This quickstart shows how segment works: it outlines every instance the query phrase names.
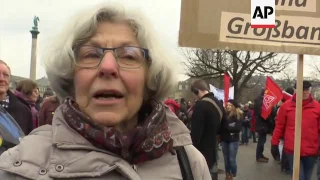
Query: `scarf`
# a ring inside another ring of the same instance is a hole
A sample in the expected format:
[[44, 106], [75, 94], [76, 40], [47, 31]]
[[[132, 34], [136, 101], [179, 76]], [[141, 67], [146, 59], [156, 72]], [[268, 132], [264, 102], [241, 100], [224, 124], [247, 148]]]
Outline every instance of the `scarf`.
[[16, 90], [14, 93], [16, 97], [23, 99], [26, 103], [27, 101], [27, 103], [31, 109], [32, 116], [33, 122], [33, 127], [34, 129], [38, 127], [38, 110], [36, 108], [36, 103], [34, 102], [29, 98], [21, 92]]
[[128, 132], [122, 133], [117, 130], [113, 127], [102, 127], [92, 122], [92, 120], [79, 110], [79, 106], [70, 98], [66, 98], [64, 102], [61, 106], [63, 115], [65, 120], [69, 126], [98, 148], [106, 150], [120, 156], [131, 164], [137, 164], [159, 158], [164, 154], [170, 151], [173, 147], [173, 142], [166, 117], [165, 108], [162, 104], [154, 101], [149, 105], [149, 110], [145, 110], [146, 108], [141, 108], [139, 115], [139, 120], [137, 126]]
[[10, 108], [9, 107], [9, 102], [10, 104], [9, 97], [10, 96], [5, 96], [7, 97], [3, 100], [0, 100], [0, 106], [6, 109]]

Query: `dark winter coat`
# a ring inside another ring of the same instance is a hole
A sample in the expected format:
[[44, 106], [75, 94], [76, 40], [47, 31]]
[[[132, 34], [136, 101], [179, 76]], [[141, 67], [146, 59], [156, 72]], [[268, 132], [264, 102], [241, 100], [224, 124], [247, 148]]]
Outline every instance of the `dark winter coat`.
[[[210, 169], [216, 161], [217, 142], [216, 138], [220, 127], [220, 116], [218, 111], [214, 105], [207, 101], [203, 101], [200, 99], [195, 103], [191, 119], [191, 137], [194, 145], [204, 156]], [[224, 115], [225, 115], [224, 109], [221, 103], [215, 98], [213, 93], [209, 93], [201, 98], [209, 97], [219, 105]]]
[[226, 123], [223, 123], [223, 128], [226, 129], [225, 131], [221, 133], [221, 140], [225, 142], [235, 142], [239, 141], [239, 134], [242, 128], [242, 119], [244, 118], [236, 119], [238, 118], [234, 116], [228, 117], [227, 115], [226, 119]]
[[14, 118], [19, 125], [20, 127], [27, 136], [33, 129], [33, 122], [31, 110], [28, 104], [21, 101], [9, 90], [7, 93], [7, 94], [9, 97], [9, 107], [6, 109], [10, 115]]
[[267, 134], [271, 134], [273, 128], [272, 127], [272, 122], [275, 117], [275, 113], [271, 113], [267, 119], [263, 119], [265, 118], [261, 117], [261, 113], [263, 101], [263, 94], [262, 96], [256, 99], [254, 105], [254, 113], [256, 121], [256, 127], [255, 129], [257, 133]]
[[[252, 114], [250, 110], [245, 110], [247, 111], [243, 111], [243, 117], [242, 126], [245, 127], [250, 128], [250, 124], [252, 119]], [[246, 119], [247, 116], [247, 121]]]
[[39, 126], [45, 125], [47, 124], [51, 125], [52, 123], [53, 116], [56, 110], [60, 104], [60, 103], [57, 97], [55, 96], [51, 96], [53, 97], [47, 97], [49, 98], [45, 99], [40, 109], [39, 114]]

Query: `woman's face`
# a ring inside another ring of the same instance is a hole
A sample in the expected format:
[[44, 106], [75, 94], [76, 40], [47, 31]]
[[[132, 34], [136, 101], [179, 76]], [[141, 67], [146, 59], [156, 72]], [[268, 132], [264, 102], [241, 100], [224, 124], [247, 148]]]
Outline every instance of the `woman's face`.
[[32, 93], [29, 97], [31, 101], [35, 103], [36, 102], [37, 102], [39, 96], [39, 92], [38, 88], [34, 88], [36, 89], [33, 89]]
[[[99, 67], [95, 68], [86, 68], [76, 67], [74, 76], [75, 94], [75, 99], [81, 110], [92, 119], [91, 120], [101, 125], [119, 127], [118, 130], [125, 130], [135, 125], [137, 121], [137, 114], [143, 102], [147, 70], [146, 62], [140, 68], [134, 69], [121, 69], [118, 65], [113, 52], [111, 51], [107, 51], [103, 58]], [[106, 48], [112, 48], [124, 46], [136, 46], [140, 47], [136, 35], [128, 24], [124, 22], [116, 22], [112, 23], [108, 22], [99, 24], [95, 35], [87, 42], [84, 44]], [[101, 96], [101, 94], [106, 95], [110, 96]], [[117, 94], [117, 96], [112, 95]]]
[[229, 102], [228, 101], [226, 108], [227, 112], [230, 112], [234, 110], [235, 109], [234, 105]]

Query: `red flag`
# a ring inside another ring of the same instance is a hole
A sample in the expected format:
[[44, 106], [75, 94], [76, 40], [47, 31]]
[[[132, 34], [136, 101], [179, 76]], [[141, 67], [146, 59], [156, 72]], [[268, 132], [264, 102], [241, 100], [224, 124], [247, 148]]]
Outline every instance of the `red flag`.
[[228, 73], [224, 73], [224, 99], [225, 107], [229, 99], [229, 95], [230, 81], [230, 75], [229, 77]]
[[262, 108], [261, 115], [265, 120], [269, 116], [272, 111], [273, 108], [282, 98], [283, 97], [281, 88], [269, 77], [267, 77], [266, 81], [265, 92], [264, 94]]

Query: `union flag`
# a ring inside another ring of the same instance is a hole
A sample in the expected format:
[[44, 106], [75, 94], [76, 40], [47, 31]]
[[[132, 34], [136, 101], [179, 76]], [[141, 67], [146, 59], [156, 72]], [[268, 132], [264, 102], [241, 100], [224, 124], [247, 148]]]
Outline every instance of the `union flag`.
[[283, 95], [282, 92], [281, 88], [269, 77], [267, 77], [266, 82], [264, 95], [263, 100], [262, 108], [261, 112], [261, 116], [266, 120], [272, 111], [273, 107], [277, 105], [277, 103], [281, 100]]

